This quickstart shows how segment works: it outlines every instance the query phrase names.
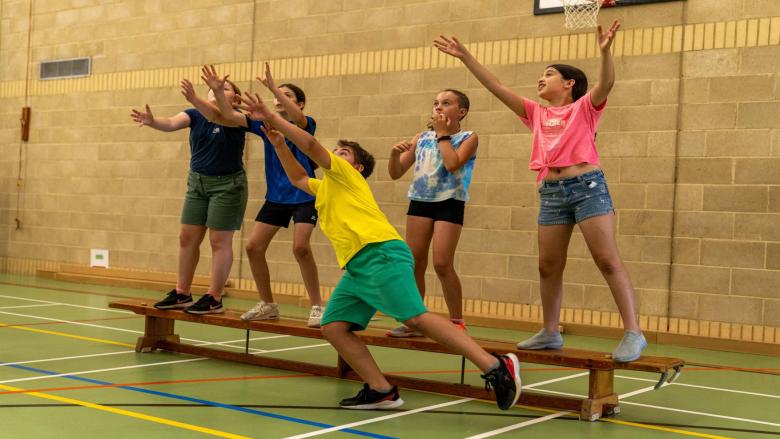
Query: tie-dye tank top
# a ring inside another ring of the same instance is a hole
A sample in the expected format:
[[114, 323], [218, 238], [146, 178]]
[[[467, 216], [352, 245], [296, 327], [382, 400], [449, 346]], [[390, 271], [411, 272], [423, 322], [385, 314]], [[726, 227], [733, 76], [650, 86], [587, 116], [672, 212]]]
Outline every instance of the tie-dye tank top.
[[[471, 181], [476, 155], [472, 156], [460, 169], [452, 173], [446, 170], [436, 139], [435, 131], [426, 131], [420, 137], [416, 145], [414, 177], [409, 189], [408, 196], [411, 200], [430, 202], [444, 201], [452, 198], [466, 202], [469, 198], [468, 191]], [[473, 131], [461, 131], [451, 136], [451, 142], [453, 149], [457, 150], [461, 145], [463, 141], [472, 135]]]

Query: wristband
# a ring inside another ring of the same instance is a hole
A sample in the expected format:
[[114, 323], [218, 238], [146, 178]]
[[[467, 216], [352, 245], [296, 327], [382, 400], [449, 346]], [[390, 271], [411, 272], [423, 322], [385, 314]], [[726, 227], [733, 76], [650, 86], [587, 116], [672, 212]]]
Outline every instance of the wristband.
[[448, 140], [451, 141], [451, 136], [449, 135], [446, 135], [436, 138], [436, 141], [437, 143], [444, 140]]

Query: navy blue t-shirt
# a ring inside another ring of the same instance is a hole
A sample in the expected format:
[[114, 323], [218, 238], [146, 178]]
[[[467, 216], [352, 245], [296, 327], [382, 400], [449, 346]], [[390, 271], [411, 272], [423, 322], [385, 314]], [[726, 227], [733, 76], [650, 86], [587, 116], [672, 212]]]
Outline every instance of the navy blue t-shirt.
[[[247, 119], [248, 130], [262, 138], [264, 145], [265, 171], [267, 191], [266, 200], [276, 203], [291, 204], [296, 204], [313, 201], [315, 197], [297, 188], [290, 182], [276, 153], [273, 145], [261, 130], [264, 122]], [[297, 160], [303, 167], [309, 177], [314, 177], [315, 164], [293, 143], [285, 138], [285, 142]], [[304, 130], [313, 136], [316, 129], [316, 120], [306, 115], [307, 124]]]
[[201, 174], [212, 176], [229, 175], [243, 170], [243, 154], [245, 139], [245, 131], [241, 128], [230, 128], [209, 121], [196, 109], [192, 108], [184, 111], [190, 118], [190, 139], [191, 159], [190, 166], [191, 170]]

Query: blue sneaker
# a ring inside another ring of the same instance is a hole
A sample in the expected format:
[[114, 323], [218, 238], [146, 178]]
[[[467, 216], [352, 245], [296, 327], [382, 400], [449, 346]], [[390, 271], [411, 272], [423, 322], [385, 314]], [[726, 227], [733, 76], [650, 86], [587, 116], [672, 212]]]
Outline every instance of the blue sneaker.
[[617, 362], [630, 362], [639, 358], [642, 352], [647, 346], [646, 339], [642, 333], [626, 330], [623, 338], [612, 354], [613, 360]]
[[517, 343], [517, 348], [520, 349], [534, 350], [551, 349], [561, 349], [563, 346], [563, 340], [561, 335], [558, 331], [553, 334], [548, 333], [545, 329], [541, 329], [537, 334], [526, 340]]

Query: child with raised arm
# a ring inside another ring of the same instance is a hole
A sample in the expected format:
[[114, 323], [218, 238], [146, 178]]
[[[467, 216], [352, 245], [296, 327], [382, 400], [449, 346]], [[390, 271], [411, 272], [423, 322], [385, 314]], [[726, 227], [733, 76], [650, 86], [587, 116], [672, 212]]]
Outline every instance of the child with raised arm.
[[[352, 409], [394, 408], [403, 404], [396, 386], [391, 386], [378, 367], [365, 344], [353, 331], [365, 329], [377, 309], [445, 346], [454, 353], [467, 357], [482, 370], [487, 384], [495, 390], [498, 405], [502, 410], [513, 406], [520, 393], [519, 365], [515, 355], [489, 354], [464, 332], [444, 319], [426, 310], [415, 284], [412, 253], [379, 208], [365, 178], [372, 174], [374, 158], [356, 142], [340, 141], [333, 151], [327, 150], [311, 135], [268, 109], [259, 97], [248, 96], [244, 101], [250, 118], [265, 121], [266, 136], [271, 140], [287, 175], [295, 186], [315, 196], [315, 204], [320, 214], [320, 227], [332, 243], [340, 266], [345, 272], [330, 298], [322, 320], [322, 333], [347, 362], [366, 382], [355, 397], [341, 400], [340, 407]], [[285, 145], [284, 136], [292, 141], [323, 170], [324, 178], [311, 178]]]
[[[245, 137], [244, 130], [213, 123], [215, 95], [209, 92], [209, 103], [197, 97], [190, 82], [185, 79], [182, 83], [182, 94], [196, 106], [170, 117], [155, 117], [148, 104], [143, 111], [133, 109], [131, 116], [134, 121], [144, 126], [167, 132], [190, 128], [189, 140], [191, 155], [188, 185], [181, 216], [180, 243], [178, 261], [178, 277], [176, 286], [165, 298], [154, 305], [158, 309], [182, 309], [191, 314], [223, 313], [221, 296], [233, 262], [232, 239], [235, 231], [240, 229], [248, 198], [247, 181], [242, 162]], [[200, 254], [199, 247], [207, 231], [212, 250], [212, 263], [209, 289], [207, 293], [194, 304], [190, 289]], [[223, 94], [234, 106], [240, 102], [240, 89], [230, 81], [223, 85]]]
[[556, 64], [548, 66], [538, 80], [537, 95], [550, 104], [544, 106], [518, 95], [503, 84], [473, 57], [457, 38], [440, 37], [433, 44], [442, 52], [460, 59], [478, 80], [511, 110], [517, 114], [522, 122], [535, 133], [529, 169], [538, 171], [540, 206], [538, 225], [540, 288], [544, 314], [544, 328], [531, 338], [517, 344], [520, 349], [558, 349], [564, 345], [558, 329], [559, 315], [563, 291], [563, 275], [570, 238], [575, 224], [579, 226], [594, 260], [610, 288], [625, 326], [624, 337], [612, 354], [615, 361], [626, 362], [636, 360], [647, 345], [638, 323], [631, 280], [619, 254], [616, 239], [616, 223], [613, 205], [600, 164], [595, 142], [595, 133], [610, 91], [614, 83], [614, 66], [610, 48], [620, 24], [616, 20], [606, 32], [598, 25], [597, 38], [601, 55], [601, 65], [598, 83], [588, 92], [587, 78], [581, 70], [570, 65]]
[[[454, 256], [463, 225], [464, 212], [478, 145], [478, 138], [475, 132], [461, 130], [461, 120], [467, 115], [469, 108], [469, 99], [464, 93], [453, 89], [447, 89], [438, 93], [434, 101], [429, 130], [418, 133], [411, 141], [403, 141], [393, 146], [388, 163], [388, 170], [392, 179], [399, 179], [414, 164], [414, 175], [408, 191], [410, 202], [407, 214], [406, 239], [414, 257], [414, 269], [416, 284], [423, 298], [425, 294], [425, 274], [428, 263], [429, 247], [433, 244], [433, 265], [438, 278], [441, 283], [444, 297], [450, 314], [450, 320], [460, 328], [465, 329], [462, 311], [462, 286], [454, 267]], [[405, 326], [401, 326], [386, 333], [392, 337], [410, 337], [423, 335]]]
[[[272, 239], [281, 227], [287, 228], [293, 219], [293, 254], [299, 265], [303, 281], [311, 303], [308, 326], [319, 327], [323, 310], [319, 286], [318, 271], [311, 248], [310, 239], [318, 218], [313, 196], [293, 186], [285, 174], [270, 142], [262, 130], [262, 122], [250, 120], [243, 114], [233, 109], [228, 100], [220, 92], [227, 77], [220, 78], [212, 65], [202, 69], [204, 80], [215, 93], [220, 121], [226, 125], [242, 127], [259, 136], [263, 139], [266, 188], [265, 202], [256, 217], [246, 248], [251, 270], [258, 289], [260, 301], [240, 317], [244, 320], [266, 320], [279, 318], [278, 305], [274, 302], [266, 253]], [[304, 115], [306, 96], [299, 87], [289, 83], [276, 86], [267, 62], [264, 78], [257, 78], [273, 93], [277, 112], [286, 120], [290, 121], [313, 135], [316, 129], [316, 122], [312, 117]], [[309, 175], [313, 177], [316, 166], [293, 143], [286, 139], [287, 146]]]

